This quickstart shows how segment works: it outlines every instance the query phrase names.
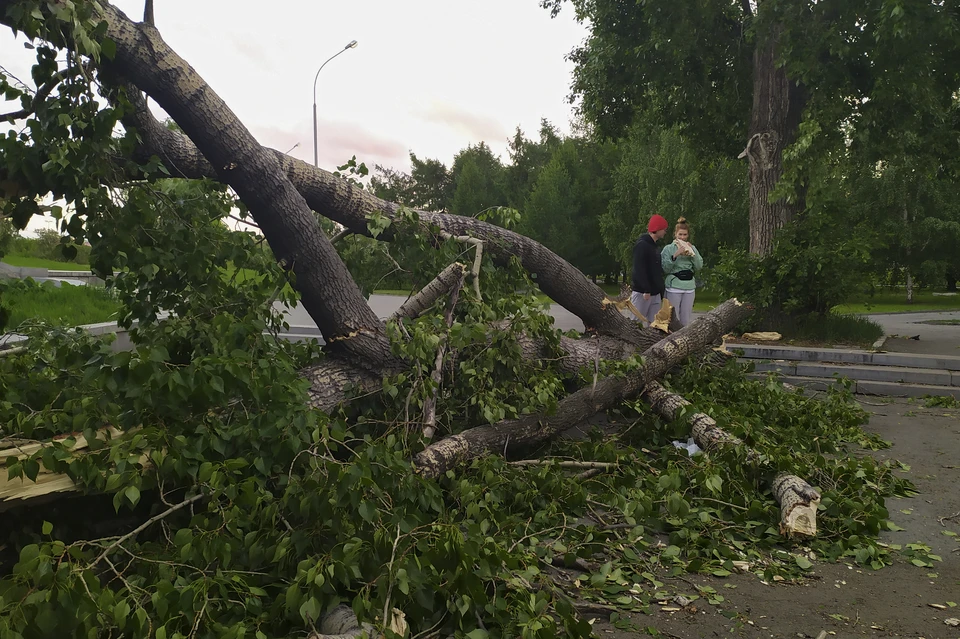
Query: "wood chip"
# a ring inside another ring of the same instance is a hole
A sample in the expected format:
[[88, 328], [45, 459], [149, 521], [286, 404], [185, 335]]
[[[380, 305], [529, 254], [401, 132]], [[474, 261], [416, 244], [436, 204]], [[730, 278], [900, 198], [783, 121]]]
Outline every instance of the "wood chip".
[[933, 603], [929, 603], [928, 606], [938, 609], [943, 610], [947, 609], [947, 606], [946, 606], [942, 604]]

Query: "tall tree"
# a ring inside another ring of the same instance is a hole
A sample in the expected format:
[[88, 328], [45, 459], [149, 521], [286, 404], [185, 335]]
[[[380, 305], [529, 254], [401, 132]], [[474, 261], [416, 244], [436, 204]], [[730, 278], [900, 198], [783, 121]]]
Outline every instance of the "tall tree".
[[518, 127], [509, 145], [510, 164], [506, 168], [506, 190], [510, 205], [516, 208], [522, 208], [541, 171], [546, 165], [562, 141], [558, 131], [548, 120], [542, 118], [538, 141], [528, 139]]
[[491, 207], [508, 205], [504, 189], [504, 169], [500, 160], [483, 141], [476, 145], [470, 145], [456, 155], [450, 172], [453, 189], [450, 211], [455, 215], [474, 216]]
[[607, 212], [601, 216], [601, 227], [605, 245], [624, 268], [630, 264], [633, 244], [646, 229], [646, 224], [652, 214], [660, 214], [673, 222], [683, 215], [693, 227], [693, 240], [708, 263], [715, 264], [721, 248], [746, 248], [748, 239], [747, 226], [747, 187], [742, 172], [733, 162], [716, 153], [697, 152], [677, 126], [668, 128], [641, 121], [632, 127], [628, 137], [620, 141], [622, 159], [616, 170], [612, 197]]
[[612, 144], [598, 144], [574, 138], [568, 138], [557, 144], [553, 154], [535, 182], [524, 206], [521, 227], [524, 233], [536, 239], [562, 256], [586, 274], [595, 277], [618, 272], [617, 264], [603, 243], [600, 233], [599, 219], [610, 201], [611, 171], [616, 162], [616, 152]]
[[[798, 0], [710, 0], [694, 3], [677, 3], [666, 0], [626, 3], [619, 0], [571, 0], [579, 20], [590, 23], [590, 38], [570, 55], [576, 64], [573, 87], [584, 114], [605, 135], [622, 136], [639, 110], [655, 112], [668, 124], [679, 123], [698, 140], [698, 145], [748, 159], [750, 169], [750, 250], [761, 255], [771, 252], [777, 231], [804, 209], [808, 178], [804, 170], [816, 162], [816, 149], [863, 137], [889, 136], [941, 111], [956, 89], [960, 66], [957, 5], [950, 2], [859, 0], [811, 3]], [[784, 166], [784, 151], [800, 140], [800, 150]], [[557, 14], [565, 0], [542, 0], [542, 5]], [[800, 139], [802, 121], [816, 124], [806, 139]]]

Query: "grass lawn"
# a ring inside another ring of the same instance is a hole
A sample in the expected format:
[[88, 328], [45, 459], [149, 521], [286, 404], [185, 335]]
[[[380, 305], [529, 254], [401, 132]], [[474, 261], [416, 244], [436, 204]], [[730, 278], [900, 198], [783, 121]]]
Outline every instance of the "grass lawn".
[[862, 297], [848, 303], [833, 308], [834, 312], [842, 314], [862, 314], [931, 311], [953, 311], [960, 310], [960, 295], [934, 295], [932, 291], [915, 291], [913, 304], [907, 304], [905, 290], [889, 289], [878, 293], [871, 297]]
[[4, 306], [10, 309], [10, 317], [5, 330], [12, 331], [23, 322], [41, 320], [57, 325], [69, 327], [109, 321], [114, 317], [119, 308], [119, 303], [102, 287], [63, 285], [57, 288], [51, 284], [41, 284], [4, 291]]
[[12, 266], [21, 267], [40, 268], [44, 268], [52, 270], [70, 270], [90, 272], [90, 266], [71, 262], [62, 262], [40, 258], [7, 255], [2, 258], [3, 262]]

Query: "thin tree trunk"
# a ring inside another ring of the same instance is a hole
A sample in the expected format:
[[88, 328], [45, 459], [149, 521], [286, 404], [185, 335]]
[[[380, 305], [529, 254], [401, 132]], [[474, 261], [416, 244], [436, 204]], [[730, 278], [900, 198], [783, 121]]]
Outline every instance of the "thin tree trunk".
[[[911, 305], [914, 300], [914, 282], [911, 267], [911, 253], [909, 243], [905, 248], [906, 259], [905, 260], [905, 268], [906, 302]], [[909, 232], [910, 225], [909, 214], [909, 210], [905, 201], [903, 207], [903, 227], [905, 233]]]
[[782, 151], [795, 140], [806, 98], [802, 85], [789, 79], [784, 68], [777, 66], [781, 27], [774, 25], [768, 34], [757, 43], [754, 54], [753, 75], [753, 103], [747, 145], [740, 157], [747, 157], [749, 164], [750, 190], [750, 253], [763, 256], [772, 251], [776, 232], [787, 224], [805, 205], [802, 191], [793, 203], [781, 198], [771, 202], [771, 195], [783, 175]]

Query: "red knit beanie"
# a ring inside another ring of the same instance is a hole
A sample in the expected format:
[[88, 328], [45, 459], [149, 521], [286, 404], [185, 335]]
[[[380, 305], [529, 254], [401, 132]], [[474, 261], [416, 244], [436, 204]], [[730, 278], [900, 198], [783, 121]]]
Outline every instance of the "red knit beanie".
[[648, 226], [648, 231], [651, 233], [655, 233], [668, 228], [668, 223], [666, 219], [660, 215], [654, 214], [650, 219]]

